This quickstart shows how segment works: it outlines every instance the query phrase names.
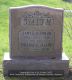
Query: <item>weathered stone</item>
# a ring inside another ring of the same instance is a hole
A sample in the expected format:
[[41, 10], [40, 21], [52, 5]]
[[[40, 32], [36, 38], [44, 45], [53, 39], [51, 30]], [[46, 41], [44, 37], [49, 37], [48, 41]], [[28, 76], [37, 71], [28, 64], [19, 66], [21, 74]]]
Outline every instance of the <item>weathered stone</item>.
[[27, 6], [27, 7], [11, 8], [10, 9], [10, 41], [11, 57], [18, 57], [33, 58], [31, 57], [36, 58], [36, 57], [39, 58], [44, 58], [61, 57], [62, 53], [62, 39], [63, 23], [63, 9], [57, 9], [51, 8], [44, 6]]
[[55, 76], [63, 77], [68, 76], [69, 70], [69, 60], [65, 54], [63, 53], [62, 55], [62, 41], [63, 23], [63, 9], [57, 9], [51, 8], [44, 6], [25, 6], [27, 7], [10, 8], [10, 51], [9, 53], [5, 53], [3, 63], [3, 68], [4, 76], [35, 76], [36, 78], [41, 76], [46, 78], [47, 77], [53, 77], [51, 76], [57, 77]]
[[[5, 53], [4, 60], [4, 74], [6, 75], [15, 76], [19, 76], [16, 74], [25, 75], [25, 76], [28, 75], [29, 77], [29, 74], [32, 76], [31, 74], [32, 72], [35, 76], [39, 75], [44, 76], [63, 76], [68, 74], [69, 60], [65, 54], [63, 52], [62, 58], [60, 59], [42, 59], [44, 60], [40, 59], [41, 60], [35, 59], [14, 59], [10, 58], [9, 53]], [[30, 73], [28, 74], [24, 72], [28, 72]], [[37, 74], [40, 72], [42, 74]]]

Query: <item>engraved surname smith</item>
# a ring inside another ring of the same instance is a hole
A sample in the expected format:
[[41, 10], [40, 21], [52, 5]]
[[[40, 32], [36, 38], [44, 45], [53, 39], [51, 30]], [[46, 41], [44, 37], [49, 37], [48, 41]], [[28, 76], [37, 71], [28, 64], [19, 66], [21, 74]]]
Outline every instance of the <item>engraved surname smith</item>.
[[33, 13], [27, 13], [23, 14], [23, 16], [21, 18], [21, 24], [22, 26], [27, 25], [49, 25], [53, 24], [54, 21], [53, 16], [48, 13], [44, 14], [39, 12], [40, 11], [37, 11]]

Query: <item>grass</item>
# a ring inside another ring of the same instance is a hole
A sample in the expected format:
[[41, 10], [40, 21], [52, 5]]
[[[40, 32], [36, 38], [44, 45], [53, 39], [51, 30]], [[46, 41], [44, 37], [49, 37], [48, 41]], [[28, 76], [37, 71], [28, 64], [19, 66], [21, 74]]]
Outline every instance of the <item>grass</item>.
[[[9, 50], [9, 12], [8, 11], [9, 7], [16, 6], [20, 6], [37, 4], [44, 5], [57, 8], [58, 7], [60, 7], [66, 9], [72, 9], [72, 3], [66, 2], [63, 0], [0, 0], [0, 65], [2, 64], [4, 52], [10, 51]], [[71, 60], [70, 65], [71, 67], [72, 65], [72, 59], [71, 61], [72, 55], [72, 43], [71, 45], [72, 41], [72, 35], [71, 37], [72, 31], [72, 21], [71, 23], [72, 19], [72, 14], [71, 16], [72, 13], [65, 13], [64, 20], [64, 25], [63, 40], [63, 49], [70, 59]], [[0, 66], [0, 73], [1, 79], [0, 80], [4, 80], [2, 76], [2, 67]]]
[[72, 41], [72, 34], [71, 36], [72, 32], [72, 22], [71, 24], [72, 18], [72, 13], [70, 12], [66, 12], [68, 13], [65, 13], [64, 21], [64, 25], [63, 38], [63, 49], [66, 53], [68, 56], [70, 60], [70, 67], [72, 67], [72, 43], [71, 45]]

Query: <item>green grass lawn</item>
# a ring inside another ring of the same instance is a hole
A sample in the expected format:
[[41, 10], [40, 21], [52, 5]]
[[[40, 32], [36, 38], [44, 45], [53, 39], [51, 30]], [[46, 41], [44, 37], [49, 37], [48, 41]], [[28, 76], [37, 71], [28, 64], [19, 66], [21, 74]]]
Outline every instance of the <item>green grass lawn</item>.
[[[4, 52], [10, 51], [9, 50], [9, 12], [8, 11], [9, 7], [19, 6], [30, 5], [37, 4], [44, 5], [57, 8], [60, 7], [66, 9], [72, 9], [72, 3], [66, 2], [62, 0], [0, 0], [0, 65], [2, 65], [2, 63]], [[70, 59], [71, 61], [72, 56], [72, 34], [71, 36], [72, 32], [72, 13], [65, 13], [64, 18], [64, 24], [63, 39], [63, 51], [67, 54]], [[2, 66], [0, 66], [0, 76], [2, 77], [1, 74], [2, 75]], [[71, 64], [72, 60], [71, 62], [70, 60], [70, 66], [72, 66], [72, 62]], [[3, 78], [1, 79], [0, 80], [5, 80]]]

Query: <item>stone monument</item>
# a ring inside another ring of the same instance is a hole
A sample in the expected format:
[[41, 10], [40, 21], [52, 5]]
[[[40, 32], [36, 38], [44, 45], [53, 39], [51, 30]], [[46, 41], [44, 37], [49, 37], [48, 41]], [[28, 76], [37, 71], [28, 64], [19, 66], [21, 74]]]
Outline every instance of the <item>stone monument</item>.
[[63, 14], [64, 10], [62, 9], [54, 8], [50, 8], [46, 6], [42, 6], [32, 5], [33, 6], [16, 7], [9, 8], [11, 9], [9, 10], [10, 16], [10, 21], [9, 19], [10, 26], [10, 30], [9, 28], [10, 34], [9, 38], [10, 46], [10, 51], [9, 53], [5, 53], [3, 63], [3, 68], [4, 76], [63, 76], [68, 75], [69, 61], [69, 60], [66, 55], [62, 52], [62, 42], [63, 24]]

